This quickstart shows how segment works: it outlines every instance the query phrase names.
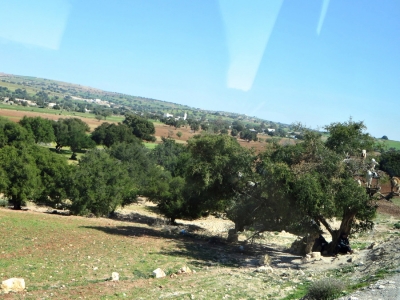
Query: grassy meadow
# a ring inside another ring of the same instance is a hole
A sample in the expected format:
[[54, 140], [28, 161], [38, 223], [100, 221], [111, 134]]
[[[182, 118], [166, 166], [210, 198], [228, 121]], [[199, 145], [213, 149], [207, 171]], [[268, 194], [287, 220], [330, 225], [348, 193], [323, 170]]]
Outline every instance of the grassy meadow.
[[[273, 284], [268, 274], [249, 272], [243, 276], [242, 271], [236, 267], [234, 259], [221, 259], [238, 251], [229, 246], [211, 245], [201, 238], [186, 237], [176, 233], [164, 232], [158, 227], [147, 225], [145, 221], [132, 223], [100, 218], [73, 217], [44, 213], [11, 210], [2, 208], [0, 212], [0, 224], [3, 229], [3, 234], [0, 243], [0, 274], [2, 280], [12, 277], [20, 277], [25, 279], [27, 290], [24, 294], [3, 295], [6, 300], [18, 295], [26, 299], [42, 299], [48, 297], [62, 299], [77, 299], [81, 297], [87, 299], [152, 299], [163, 298], [186, 299], [221, 299], [228, 296], [234, 299], [265, 299], [279, 294], [278, 286], [267, 288]], [[160, 267], [166, 272], [167, 277], [159, 279], [151, 278], [152, 271]], [[185, 265], [197, 273], [170, 276]], [[114, 282], [109, 280], [113, 271], [120, 274], [120, 281]], [[282, 287], [292, 286], [285, 283]]]

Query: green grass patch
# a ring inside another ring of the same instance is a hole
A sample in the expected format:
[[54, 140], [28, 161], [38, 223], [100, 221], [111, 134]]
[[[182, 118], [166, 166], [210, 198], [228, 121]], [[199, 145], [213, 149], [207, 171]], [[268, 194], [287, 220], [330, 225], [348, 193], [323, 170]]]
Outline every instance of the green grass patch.
[[400, 150], [400, 141], [389, 140], [385, 140], [379, 139], [377, 140], [384, 145], [387, 149], [393, 148], [397, 150]]
[[355, 250], [362, 250], [366, 249], [369, 244], [366, 242], [356, 242], [358, 241], [352, 243], [352, 248]]
[[366, 287], [375, 282], [379, 280], [384, 278], [393, 273], [393, 272], [386, 268], [382, 268], [377, 271], [374, 275], [368, 275], [363, 277], [359, 279], [357, 283], [351, 284], [347, 286], [347, 293], [351, 293], [360, 289]]
[[[244, 272], [234, 268], [237, 261], [220, 262], [221, 257], [229, 257], [230, 247], [209, 244], [206, 240], [183, 236], [177, 233], [166, 232], [141, 222], [126, 222], [101, 218], [90, 218], [66, 216], [43, 213], [36, 213], [0, 208], [0, 226], [4, 228], [0, 242], [0, 268], [3, 278], [20, 277], [25, 279], [27, 291], [24, 295], [24, 299], [36, 299], [47, 298], [50, 293], [61, 299], [78, 299], [84, 289], [86, 299], [116, 299], [123, 296], [127, 299], [155, 299], [164, 298], [189, 299], [193, 294], [197, 299], [200, 295], [207, 299], [222, 299], [226, 294], [232, 299], [254, 299], [267, 298], [266, 293], [277, 296], [281, 284], [270, 284], [271, 278], [266, 274]], [[180, 275], [174, 278], [167, 277], [155, 280], [151, 275], [154, 269], [161, 268], [169, 275], [175, 273], [184, 265], [196, 270], [196, 274]], [[118, 272], [121, 280], [116, 284], [109, 282], [112, 272]]]
[[296, 288], [296, 290], [285, 297], [280, 300], [297, 300], [302, 298], [307, 294], [310, 283], [311, 282], [305, 282], [305, 283], [297, 285]]
[[144, 145], [146, 148], [151, 150], [155, 148], [158, 144], [156, 143], [146, 143], [145, 141]]

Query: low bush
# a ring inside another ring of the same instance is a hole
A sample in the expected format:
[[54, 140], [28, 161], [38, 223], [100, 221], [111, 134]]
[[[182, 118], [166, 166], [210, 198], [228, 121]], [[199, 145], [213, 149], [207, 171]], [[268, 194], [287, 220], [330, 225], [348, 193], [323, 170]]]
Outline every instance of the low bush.
[[394, 228], [396, 229], [400, 229], [400, 222], [398, 222], [394, 224]]
[[342, 292], [344, 288], [344, 284], [340, 281], [332, 278], [326, 278], [312, 283], [308, 289], [308, 292], [306, 296], [306, 299], [313, 300], [327, 300], [334, 299], [341, 295]]
[[1, 199], [0, 200], [0, 207], [8, 207], [9, 205], [8, 200], [3, 198]]

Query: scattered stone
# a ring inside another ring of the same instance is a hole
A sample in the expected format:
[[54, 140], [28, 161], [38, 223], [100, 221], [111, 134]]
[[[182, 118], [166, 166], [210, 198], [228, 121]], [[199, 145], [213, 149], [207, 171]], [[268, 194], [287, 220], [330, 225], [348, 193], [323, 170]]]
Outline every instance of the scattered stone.
[[166, 276], [165, 272], [160, 268], [157, 268], [157, 269], [153, 271], [153, 276], [156, 278], [161, 278]]
[[255, 272], [266, 273], [273, 273], [274, 271], [272, 267], [268, 266], [260, 266], [262, 267], [258, 267], [255, 271]]
[[374, 242], [370, 244], [367, 248], [368, 249], [373, 249], [376, 244], [376, 242]]
[[23, 278], [10, 278], [10, 279], [2, 281], [1, 288], [4, 293], [15, 292], [20, 292], [24, 290], [25, 288], [25, 282]]
[[359, 300], [359, 298], [352, 296], [347, 299], [349, 300]]
[[311, 257], [317, 260], [319, 260], [321, 257], [321, 253], [319, 252], [312, 252], [311, 255]]
[[262, 266], [269, 265], [271, 262], [271, 257], [267, 254], [263, 255], [259, 260], [259, 264]]
[[95, 271], [98, 270], [98, 267], [93, 267], [94, 272]]
[[191, 269], [189, 267], [185, 266], [184, 266], [179, 270], [181, 274], [182, 273], [192, 273]]
[[115, 272], [112, 272], [112, 279], [110, 280], [115, 281], [119, 281], [119, 273]]
[[301, 259], [302, 263], [308, 263], [310, 260], [309, 256], [308, 258], [306, 254], [306, 257], [304, 257]]
[[350, 262], [350, 263], [355, 261], [357, 258], [357, 256], [353, 256], [351, 257], [346, 261], [349, 262]]
[[300, 275], [304, 276], [305, 274], [306, 273], [302, 270], [299, 270], [298, 273], [298, 275]]
[[385, 289], [385, 286], [384, 285], [380, 285], [376, 288], [381, 289]]

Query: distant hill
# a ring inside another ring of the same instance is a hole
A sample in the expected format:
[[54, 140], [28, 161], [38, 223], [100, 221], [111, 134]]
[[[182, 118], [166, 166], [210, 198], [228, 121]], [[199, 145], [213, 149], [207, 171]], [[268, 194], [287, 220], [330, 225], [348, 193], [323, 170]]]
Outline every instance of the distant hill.
[[74, 105], [79, 107], [79, 111], [91, 110], [97, 105], [93, 100], [99, 99], [104, 103], [108, 102], [110, 104], [104, 106], [114, 109], [114, 113], [117, 113], [117, 109], [124, 110], [131, 110], [136, 112], [161, 114], [166, 113], [177, 115], [181, 115], [185, 112], [195, 118], [212, 118], [219, 117], [225, 119], [240, 119], [246, 122], [262, 123], [262, 121], [270, 123], [269, 121], [257, 118], [235, 113], [219, 111], [204, 110], [199, 108], [195, 108], [184, 105], [139, 96], [135, 96], [114, 92], [105, 91], [98, 89], [81, 85], [41, 78], [0, 73], [0, 97], [12, 96], [19, 99], [31, 99], [39, 101], [43, 105], [50, 103], [55, 103], [64, 108], [69, 109], [75, 109]]

